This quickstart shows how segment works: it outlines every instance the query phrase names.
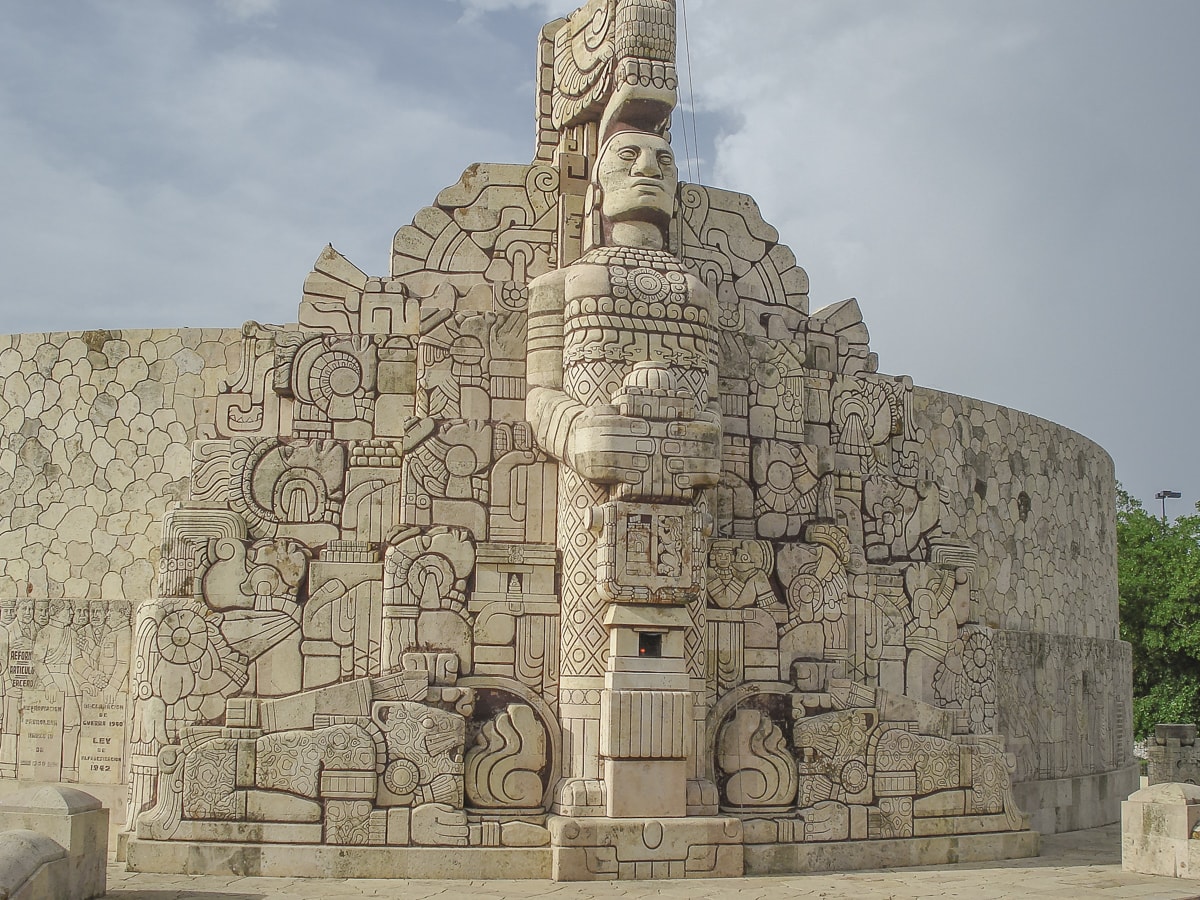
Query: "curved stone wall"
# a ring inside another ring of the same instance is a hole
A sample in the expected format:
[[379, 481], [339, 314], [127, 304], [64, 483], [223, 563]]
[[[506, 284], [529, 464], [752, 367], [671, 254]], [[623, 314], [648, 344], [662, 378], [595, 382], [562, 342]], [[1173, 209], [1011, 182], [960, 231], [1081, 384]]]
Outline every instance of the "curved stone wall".
[[[162, 519], [169, 505], [190, 492], [191, 448], [201, 422], [212, 421], [212, 399], [237, 365], [240, 329], [180, 329], [41, 333], [0, 336], [0, 639], [3, 643], [3, 733], [0, 737], [0, 790], [11, 790], [17, 783], [82, 783], [110, 809], [113, 833], [123, 827], [127, 793], [129, 700], [133, 607], [150, 597], [159, 559]], [[65, 666], [46, 665], [65, 639], [80, 648]], [[73, 684], [66, 702], [55, 681]]]
[[158, 559], [161, 521], [169, 503], [186, 496], [198, 421], [212, 419], [211, 404], [222, 382], [237, 369], [240, 329], [180, 329], [40, 333], [0, 336], [0, 601], [28, 596], [141, 600], [150, 596]]
[[[979, 620], [996, 629], [998, 727], [1015, 755], [1017, 797], [1039, 831], [1061, 830], [1115, 820], [1126, 783], [1137, 777], [1131, 753], [1128, 646], [1116, 640], [1115, 482], [1111, 460], [1101, 447], [1071, 430], [1031, 415], [970, 398], [917, 387], [911, 412], [929, 479], [944, 486], [943, 518], [946, 534], [975, 535], [981, 559], [972, 596]], [[77, 332], [0, 336], [0, 616], [10, 623], [19, 598], [139, 602], [150, 597], [158, 564], [163, 516], [171, 502], [188, 497], [192, 443], [211, 429], [216, 395], [239, 368], [240, 328]], [[113, 785], [113, 809], [121, 809], [119, 786]]]
[[943, 513], [946, 531], [975, 536], [980, 554], [980, 614], [986, 624], [999, 629], [1113, 639], [1118, 635], [1115, 511], [1115, 480], [1111, 458], [1100, 446], [1070, 429], [1030, 414], [958, 395], [917, 387], [913, 401], [914, 418], [931, 447], [931, 481], [954, 489]]
[[948, 532], [974, 536], [980, 552], [976, 601], [979, 619], [994, 628], [997, 663], [997, 730], [1005, 735], [1016, 760], [1014, 793], [1035, 829], [1046, 833], [1090, 827], [1119, 819], [1119, 801], [1137, 787], [1137, 767], [1132, 755], [1131, 651], [1119, 638], [1115, 519], [1116, 483], [1111, 459], [1101, 446], [1069, 429], [1029, 414], [954, 394], [916, 388], [913, 401], [914, 420], [926, 435], [932, 480], [950, 488], [942, 510]]

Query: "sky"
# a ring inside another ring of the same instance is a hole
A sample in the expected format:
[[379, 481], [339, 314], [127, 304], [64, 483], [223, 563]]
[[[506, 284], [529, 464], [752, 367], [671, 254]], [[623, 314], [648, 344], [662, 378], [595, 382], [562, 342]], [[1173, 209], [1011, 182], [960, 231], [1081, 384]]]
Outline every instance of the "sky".
[[[813, 310], [853, 295], [860, 303], [882, 371], [1023, 410], [1071, 427], [1107, 448], [1123, 486], [1153, 509], [1158, 489], [1182, 491], [1167, 513], [1189, 513], [1200, 498], [1199, 436], [1193, 342], [1200, 339], [1196, 278], [1200, 224], [1199, 2], [1176, 0], [682, 0], [690, 67], [681, 59], [687, 128], [674, 128], [685, 179], [750, 193], [811, 277]], [[392, 234], [475, 161], [526, 163], [533, 154], [534, 49], [541, 24], [574, 8], [565, 0], [9, 0], [0, 40], [0, 332], [198, 326], [294, 321], [304, 277], [327, 242], [373, 276], [386, 274]]]

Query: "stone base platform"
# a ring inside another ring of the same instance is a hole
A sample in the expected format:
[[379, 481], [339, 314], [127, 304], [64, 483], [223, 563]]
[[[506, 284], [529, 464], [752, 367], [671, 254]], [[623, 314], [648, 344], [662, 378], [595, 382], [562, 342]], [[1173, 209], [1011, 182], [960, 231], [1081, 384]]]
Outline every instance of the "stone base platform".
[[739, 819], [731, 817], [706, 817], [633, 819], [551, 817], [548, 822], [552, 849], [552, 878], [557, 881], [599, 881], [737, 877], [743, 874], [743, 826]]
[[1029, 818], [1029, 827], [1043, 834], [1075, 831], [1094, 828], [1121, 821], [1121, 802], [1140, 787], [1140, 768], [1136, 761], [1128, 766], [1110, 771], [1068, 778], [1013, 783], [1012, 789], [1016, 804]]
[[278, 844], [257, 844], [147, 840], [134, 838], [127, 846], [127, 868], [131, 872], [314, 878], [425, 879], [545, 879], [551, 877], [551, 850], [547, 848], [393, 847]]
[[548, 823], [555, 842], [551, 848], [377, 847], [130, 840], [126, 861], [130, 872], [255, 877], [406, 879], [553, 879], [559, 881], [615, 881], [781, 875], [1009, 860], [1038, 856], [1041, 838], [1036, 831], [828, 843], [744, 844], [741, 821], [727, 817], [644, 820], [583, 819], [552, 817]]
[[744, 855], [746, 875], [796, 874], [984, 862], [1035, 857], [1040, 853], [1040, 835], [1036, 831], [940, 836], [898, 839], [817, 843], [771, 844], [746, 845]]
[[1122, 805], [1122, 868], [1127, 871], [1181, 878], [1195, 878], [1200, 871], [1200, 842], [1193, 837], [1200, 822], [1200, 787], [1193, 784], [1168, 782], [1151, 785], [1134, 793]]

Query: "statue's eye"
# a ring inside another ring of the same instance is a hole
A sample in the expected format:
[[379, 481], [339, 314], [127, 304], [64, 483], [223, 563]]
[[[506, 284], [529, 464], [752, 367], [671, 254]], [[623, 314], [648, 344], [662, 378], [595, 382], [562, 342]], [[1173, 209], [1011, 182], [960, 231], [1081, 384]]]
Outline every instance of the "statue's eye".
[[674, 159], [672, 154], [663, 152], [659, 154], [659, 164], [665, 166], [670, 166], [674, 164]]
[[637, 160], [639, 154], [636, 148], [630, 148], [622, 148], [618, 154], [619, 158], [629, 161]]

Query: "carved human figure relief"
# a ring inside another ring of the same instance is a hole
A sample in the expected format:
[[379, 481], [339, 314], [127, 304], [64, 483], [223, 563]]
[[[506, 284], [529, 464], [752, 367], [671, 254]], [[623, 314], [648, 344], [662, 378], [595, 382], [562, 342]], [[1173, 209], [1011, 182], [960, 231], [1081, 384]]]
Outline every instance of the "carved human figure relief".
[[[677, 603], [699, 596], [704, 570], [703, 523], [694, 504], [698, 492], [715, 485], [720, 475], [721, 424], [716, 379], [715, 298], [667, 249], [667, 230], [675, 209], [677, 174], [673, 151], [664, 137], [615, 122], [598, 153], [588, 199], [591, 246], [575, 264], [536, 279], [530, 286], [527, 413], [541, 448], [560, 463], [558, 542], [563, 555], [563, 598], [560, 676], [563, 685], [597, 690], [606, 665], [607, 634], [602, 624], [605, 600], [623, 598]], [[594, 723], [600, 712], [594, 701], [575, 707], [565, 718], [565, 730], [578, 733], [573, 759], [563, 761], [567, 778], [598, 778]], [[603, 507], [605, 525], [597, 536], [589, 529], [593, 507]]]
[[783, 602], [778, 598], [769, 580], [774, 567], [774, 553], [770, 543], [766, 541], [715, 540], [710, 544], [708, 568], [706, 575], [708, 602], [711, 606], [727, 609], [738, 609], [754, 606], [765, 609], [785, 609]]

